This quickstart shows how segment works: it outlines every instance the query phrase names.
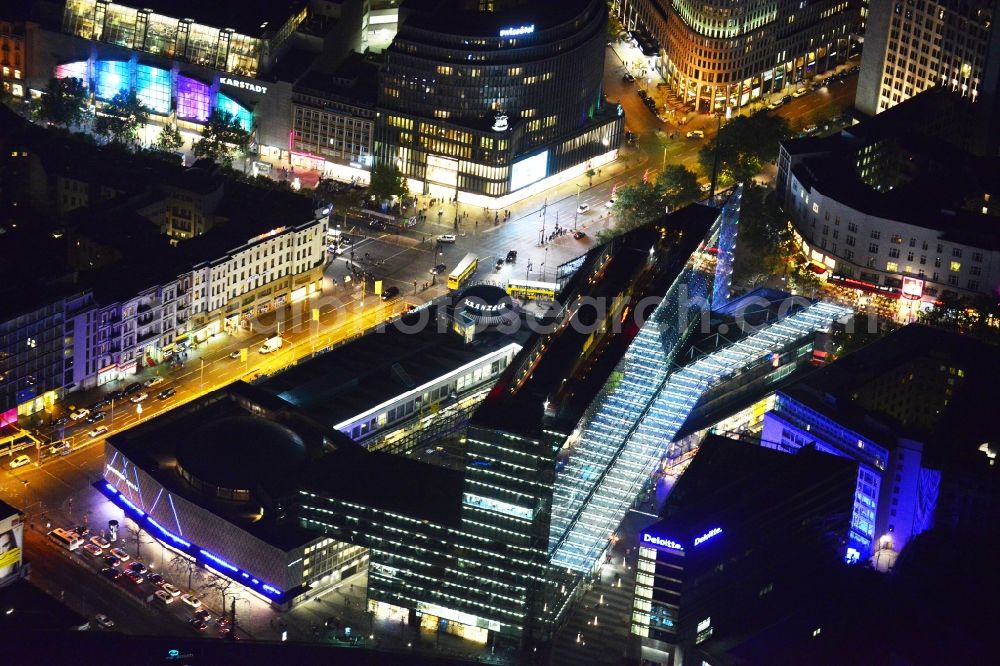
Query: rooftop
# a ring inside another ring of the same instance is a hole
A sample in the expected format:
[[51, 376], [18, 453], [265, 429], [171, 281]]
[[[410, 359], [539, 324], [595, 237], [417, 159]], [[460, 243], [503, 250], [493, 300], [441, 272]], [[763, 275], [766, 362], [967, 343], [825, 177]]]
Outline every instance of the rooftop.
[[377, 99], [378, 89], [378, 64], [355, 52], [351, 52], [341, 64], [332, 72], [324, 72], [313, 68], [297, 80], [294, 88], [295, 92], [320, 95], [349, 104], [374, 107]]
[[501, 29], [533, 26], [533, 32], [539, 32], [571, 21], [595, 3], [591, 0], [548, 0], [541, 2], [526, 0], [495, 0], [489, 4], [494, 11], [478, 11], [479, 4], [462, 0], [404, 0], [400, 7], [400, 20], [407, 26], [428, 30], [459, 35], [498, 37]]
[[242, 34], [254, 37], [264, 37], [280, 29], [287, 20], [307, 5], [307, 0], [213, 0], [209, 2], [198, 0], [127, 0], [118, 4], [135, 8], [148, 8], [161, 15], [179, 19], [191, 19], [200, 24], [221, 29], [230, 28]]

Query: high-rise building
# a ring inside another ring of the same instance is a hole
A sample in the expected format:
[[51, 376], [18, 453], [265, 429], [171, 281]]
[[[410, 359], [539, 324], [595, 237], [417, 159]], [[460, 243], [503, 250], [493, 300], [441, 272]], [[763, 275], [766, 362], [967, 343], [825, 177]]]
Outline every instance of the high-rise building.
[[480, 3], [445, 0], [409, 0], [400, 7], [398, 32], [386, 52], [379, 93], [379, 117], [376, 129], [376, 162], [397, 165], [409, 180], [412, 191], [498, 208], [614, 159], [621, 140], [623, 120], [621, 109], [607, 105], [602, 84], [607, 36], [607, 8], [601, 0], [555, 0], [533, 3], [516, 0], [498, 0]]
[[808, 81], [817, 75], [846, 63], [856, 45], [861, 16], [859, 0], [822, 0], [815, 2], [784, 0], [768, 3], [751, 0], [696, 2], [689, 0], [615, 0], [613, 7], [626, 29], [651, 35], [660, 48], [648, 55], [649, 65], [659, 73], [686, 104], [698, 112], [705, 113], [741, 108], [758, 99]]
[[872, 3], [867, 22], [863, 54], [855, 104], [857, 109], [869, 115], [880, 113], [932, 87], [940, 86], [957, 92], [974, 102], [984, 95], [995, 99], [998, 83], [997, 77], [1000, 55], [1000, 36], [995, 25], [1000, 16], [1000, 2], [992, 0], [884, 0]]

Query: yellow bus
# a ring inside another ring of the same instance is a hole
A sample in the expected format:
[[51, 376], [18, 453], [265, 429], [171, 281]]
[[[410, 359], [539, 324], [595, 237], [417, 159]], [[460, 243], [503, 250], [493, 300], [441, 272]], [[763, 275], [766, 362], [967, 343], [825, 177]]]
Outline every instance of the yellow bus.
[[453, 290], [458, 289], [476, 270], [478, 263], [478, 259], [476, 255], [470, 253], [463, 258], [448, 277], [448, 289]]
[[554, 300], [560, 286], [556, 283], [550, 283], [537, 281], [521, 280], [515, 280], [513, 279], [509, 281], [506, 291], [512, 298], [516, 298], [522, 300]]

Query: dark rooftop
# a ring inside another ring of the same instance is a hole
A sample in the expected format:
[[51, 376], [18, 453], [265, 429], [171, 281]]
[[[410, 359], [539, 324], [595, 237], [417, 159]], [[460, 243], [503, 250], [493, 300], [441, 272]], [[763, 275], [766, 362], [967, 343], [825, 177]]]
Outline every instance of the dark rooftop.
[[[522, 332], [510, 335], [492, 332], [479, 333], [472, 344], [468, 344], [446, 324], [440, 330], [436, 321], [445, 314], [435, 307], [412, 313], [398, 322], [387, 326], [384, 331], [368, 335], [297, 365], [259, 384], [261, 388], [309, 412], [313, 417], [330, 427], [335, 427], [344, 421], [397, 396], [417, 388], [511, 343], [523, 344], [528, 333]], [[411, 327], [421, 317], [430, 317], [427, 326]]]
[[[44, 307], [61, 298], [84, 290], [74, 280], [66, 261], [66, 244], [65, 237], [57, 239], [44, 229], [38, 229], [26, 224], [20, 224], [16, 227], [0, 227], [0, 316], [3, 320]], [[24, 252], [25, 248], [31, 248], [31, 252]]]
[[328, 72], [312, 69], [297, 80], [294, 88], [295, 92], [327, 97], [337, 101], [375, 108], [378, 92], [378, 71], [379, 65], [361, 54], [351, 52], [333, 72]]

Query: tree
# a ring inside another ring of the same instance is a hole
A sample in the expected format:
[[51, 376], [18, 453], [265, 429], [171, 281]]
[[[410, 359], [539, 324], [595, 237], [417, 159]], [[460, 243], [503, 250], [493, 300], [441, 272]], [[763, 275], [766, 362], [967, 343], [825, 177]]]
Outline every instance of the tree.
[[247, 154], [250, 144], [250, 134], [232, 114], [216, 108], [202, 132], [202, 138], [193, 144], [193, 153], [198, 157], [206, 157], [223, 166], [231, 168], [236, 152]]
[[744, 187], [740, 208], [739, 223], [739, 233], [736, 245], [734, 267], [734, 284], [756, 283], [753, 277], [761, 274], [774, 275], [784, 275], [788, 261], [795, 253], [794, 243], [786, 219], [778, 205], [773, 191], [763, 186], [749, 184]]
[[645, 180], [634, 184], [617, 188], [615, 195], [615, 202], [612, 209], [618, 219], [612, 235], [617, 235], [631, 230], [664, 213], [666, 204], [664, 200], [663, 190], [658, 181], [654, 182]]
[[396, 165], [389, 163], [382, 163], [372, 169], [368, 193], [379, 202], [390, 202], [395, 198], [403, 198], [408, 192], [405, 177]]
[[593, 179], [596, 175], [596, 171], [592, 168], [590, 168], [585, 172], [586, 178], [587, 176], [589, 182], [588, 187], [591, 187]]
[[671, 211], [676, 210], [698, 199], [700, 194], [700, 188], [697, 180], [697, 176], [694, 172], [679, 164], [667, 166], [657, 180], [657, 185], [661, 187], [663, 203], [669, 207]]
[[792, 136], [786, 119], [763, 112], [759, 112], [751, 116], [738, 116], [727, 122], [720, 130], [716, 138], [704, 146], [699, 153], [699, 161], [705, 173], [711, 174], [714, 166], [716, 157], [715, 152], [718, 147], [719, 180], [722, 184], [748, 183], [761, 171], [763, 164], [776, 158], [780, 141]]
[[164, 127], [158, 136], [154, 145], [157, 150], [170, 153], [177, 152], [183, 145], [183, 140], [176, 126], [171, 124]]
[[45, 92], [37, 99], [32, 108], [32, 114], [36, 120], [47, 122], [63, 127], [69, 128], [82, 123], [86, 117], [89, 98], [87, 91], [81, 79], [75, 78], [53, 78], [49, 81]]
[[108, 141], [124, 146], [133, 148], [139, 143], [139, 130], [148, 120], [149, 110], [138, 98], [135, 92], [122, 90], [107, 103], [103, 107], [95, 122], [94, 129], [95, 133]]

